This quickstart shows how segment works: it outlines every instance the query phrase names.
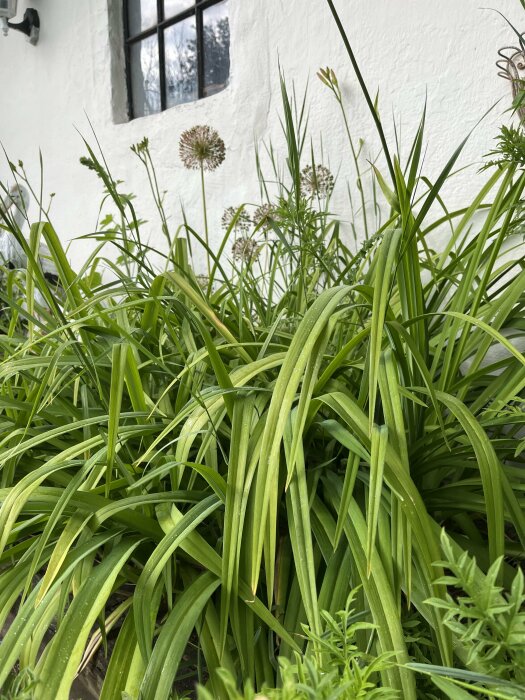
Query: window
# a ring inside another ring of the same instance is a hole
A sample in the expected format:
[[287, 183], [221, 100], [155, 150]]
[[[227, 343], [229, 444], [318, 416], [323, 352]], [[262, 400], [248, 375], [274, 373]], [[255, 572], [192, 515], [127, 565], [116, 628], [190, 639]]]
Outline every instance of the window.
[[126, 67], [130, 119], [159, 112], [173, 106], [209, 96], [224, 89], [229, 82], [230, 64], [229, 50], [230, 36], [228, 13], [228, 0], [124, 0]]

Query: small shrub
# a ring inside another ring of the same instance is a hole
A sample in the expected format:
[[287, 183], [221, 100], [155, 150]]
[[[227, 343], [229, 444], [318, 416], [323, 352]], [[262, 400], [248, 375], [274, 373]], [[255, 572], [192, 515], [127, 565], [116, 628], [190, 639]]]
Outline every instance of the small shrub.
[[[385, 653], [376, 657], [360, 650], [356, 640], [357, 634], [365, 632], [369, 635], [377, 628], [373, 624], [361, 621], [363, 614], [357, 614], [354, 608], [357, 589], [350, 593], [345, 609], [333, 615], [326, 611], [322, 611], [323, 624], [320, 634], [314, 634], [308, 626], [303, 625], [303, 633], [308, 644], [307, 651], [302, 654], [296, 654], [293, 662], [285, 658], [280, 659], [280, 688], [265, 688], [256, 694], [250, 686], [244, 690], [244, 694], [238, 691], [232, 674], [224, 669], [218, 671], [219, 678], [225, 687], [231, 700], [327, 700], [344, 699], [361, 700], [379, 698], [386, 700], [399, 698], [399, 693], [381, 684], [380, 675], [392, 665], [392, 653]], [[198, 700], [214, 700], [212, 694], [202, 686], [198, 688]]]

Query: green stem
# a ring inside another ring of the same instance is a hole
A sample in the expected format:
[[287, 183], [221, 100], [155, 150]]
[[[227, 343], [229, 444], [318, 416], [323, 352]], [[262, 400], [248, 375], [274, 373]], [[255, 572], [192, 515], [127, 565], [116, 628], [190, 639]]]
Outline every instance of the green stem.
[[394, 169], [383, 128], [376, 108], [372, 100], [365, 82], [360, 70], [348, 38], [341, 21], [338, 15], [332, 0], [326, 0], [329, 6], [348, 54], [357, 78], [366, 101], [376, 126], [392, 181], [395, 186], [396, 182]]
[[164, 209], [161, 192], [160, 191], [154, 165], [149, 151], [147, 149], [144, 161], [150, 186], [158, 212], [161, 218], [162, 227], [163, 233], [167, 240], [171, 257], [173, 249], [173, 242], [170, 233], [168, 223]]
[[204, 169], [201, 163], [200, 171], [201, 173], [201, 184], [203, 207], [204, 227], [206, 247], [206, 254], [207, 266], [208, 278], [210, 278], [211, 272], [210, 261], [209, 244], [208, 221], [207, 216], [206, 195], [205, 190], [204, 173]]
[[363, 182], [360, 168], [358, 155], [353, 142], [346, 112], [341, 96], [336, 95], [336, 98], [340, 106], [345, 126], [346, 131], [350, 146], [355, 166], [361, 202], [362, 213], [365, 232], [365, 239], [368, 240], [369, 234], [368, 223], [366, 209], [366, 204], [363, 189]]

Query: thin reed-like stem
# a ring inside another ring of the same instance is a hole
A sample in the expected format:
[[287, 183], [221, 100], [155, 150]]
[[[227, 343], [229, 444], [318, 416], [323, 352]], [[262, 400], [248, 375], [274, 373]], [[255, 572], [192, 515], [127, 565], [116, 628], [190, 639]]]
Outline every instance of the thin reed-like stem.
[[203, 210], [204, 231], [206, 246], [206, 255], [207, 267], [208, 279], [211, 275], [211, 269], [209, 249], [209, 237], [208, 220], [207, 211], [206, 194], [205, 187], [204, 168], [202, 162], [200, 166], [201, 182], [201, 187]]

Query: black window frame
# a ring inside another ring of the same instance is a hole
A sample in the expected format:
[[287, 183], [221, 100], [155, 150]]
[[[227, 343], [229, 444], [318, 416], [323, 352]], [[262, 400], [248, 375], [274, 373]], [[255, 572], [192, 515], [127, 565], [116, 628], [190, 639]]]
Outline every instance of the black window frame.
[[222, 2], [224, 0], [194, 0], [188, 8], [168, 18], [164, 18], [164, 0], [157, 0], [157, 23], [136, 34], [130, 35], [128, 4], [130, 0], [124, 0], [123, 5], [124, 35], [125, 63], [128, 110], [128, 114], [130, 121], [136, 118], [133, 108], [131, 65], [131, 48], [133, 44], [139, 43], [143, 40], [156, 35], [158, 44], [160, 107], [160, 112], [166, 111], [167, 107], [166, 72], [164, 42], [164, 30], [190, 17], [195, 16], [196, 22], [198, 100], [207, 97], [204, 93], [204, 46], [203, 13], [206, 9]]

